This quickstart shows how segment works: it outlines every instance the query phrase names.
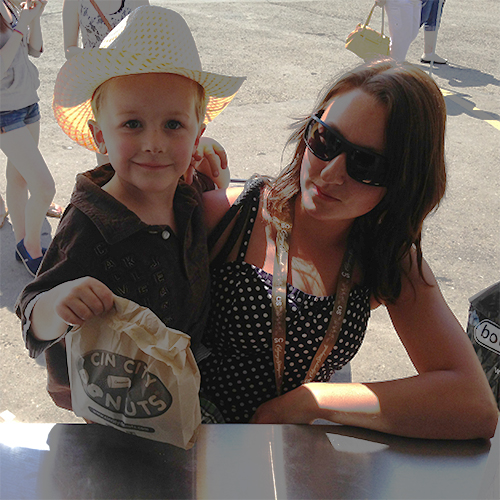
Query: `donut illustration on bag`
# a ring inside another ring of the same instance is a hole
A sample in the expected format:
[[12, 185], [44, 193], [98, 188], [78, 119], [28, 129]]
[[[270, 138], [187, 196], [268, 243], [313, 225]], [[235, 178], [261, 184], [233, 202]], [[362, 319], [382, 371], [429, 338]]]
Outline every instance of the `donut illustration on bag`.
[[169, 409], [172, 403], [172, 395], [157, 376], [150, 372], [146, 363], [141, 360], [137, 360], [115, 353], [104, 350], [93, 350], [78, 359], [78, 371], [85, 393], [97, 404], [113, 413], [125, 415], [126, 417], [139, 419], [155, 417], [163, 414]]

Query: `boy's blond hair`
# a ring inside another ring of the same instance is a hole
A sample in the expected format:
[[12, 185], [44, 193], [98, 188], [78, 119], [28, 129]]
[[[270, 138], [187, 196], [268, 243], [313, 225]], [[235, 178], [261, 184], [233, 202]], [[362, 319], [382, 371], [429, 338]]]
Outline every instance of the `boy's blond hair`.
[[[195, 110], [198, 122], [201, 126], [204, 120], [208, 102], [204, 88], [199, 84], [193, 80], [187, 79], [195, 85]], [[100, 85], [95, 91], [91, 100], [91, 106], [96, 121], [98, 121], [98, 116], [101, 108], [102, 108], [105, 96], [105, 89], [107, 85], [112, 79], [110, 79]], [[133, 74], [128, 76], [134, 76]]]

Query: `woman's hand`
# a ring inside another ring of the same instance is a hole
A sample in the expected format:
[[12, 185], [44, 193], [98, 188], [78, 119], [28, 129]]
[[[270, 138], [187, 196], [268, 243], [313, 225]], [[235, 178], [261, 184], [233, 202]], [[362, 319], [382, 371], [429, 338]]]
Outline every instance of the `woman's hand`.
[[222, 145], [213, 139], [206, 137], [201, 137], [199, 143], [198, 147], [193, 157], [192, 166], [198, 171], [210, 177], [215, 183], [219, 189], [224, 189], [229, 186], [230, 178], [227, 156], [225, 151]]

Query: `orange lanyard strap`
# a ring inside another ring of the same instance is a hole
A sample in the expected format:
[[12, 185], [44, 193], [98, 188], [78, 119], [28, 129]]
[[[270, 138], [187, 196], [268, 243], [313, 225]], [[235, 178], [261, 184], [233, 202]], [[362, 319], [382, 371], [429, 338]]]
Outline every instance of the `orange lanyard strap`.
[[272, 338], [273, 356], [276, 386], [278, 395], [280, 395], [283, 380], [284, 364], [286, 329], [286, 283], [288, 272], [289, 239], [292, 227], [291, 223], [281, 223], [277, 230], [275, 259], [273, 271], [272, 294]]
[[[282, 394], [286, 333], [286, 283], [288, 272], [288, 263], [289, 241], [292, 225], [288, 222], [280, 222], [277, 230], [276, 243], [276, 250], [273, 273], [272, 294], [272, 344], [276, 386], [278, 396]], [[337, 342], [340, 332], [351, 287], [354, 257], [352, 249], [349, 247], [344, 256], [339, 276], [332, 316], [326, 333], [321, 344], [317, 350], [303, 383], [311, 382], [314, 378]]]

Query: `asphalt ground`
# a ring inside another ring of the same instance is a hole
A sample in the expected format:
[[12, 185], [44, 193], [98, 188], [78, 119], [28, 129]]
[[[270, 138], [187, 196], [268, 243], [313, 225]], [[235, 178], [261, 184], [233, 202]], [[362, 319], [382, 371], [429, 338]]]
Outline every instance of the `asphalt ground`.
[[[275, 175], [284, 164], [290, 152], [282, 150], [289, 133], [288, 126], [294, 117], [308, 114], [319, 91], [338, 75], [362, 61], [344, 48], [345, 38], [367, 15], [372, 3], [368, 0], [284, 1], [171, 1], [155, 0], [153, 4], [172, 8], [184, 16], [193, 32], [205, 69], [248, 78], [234, 101], [208, 128], [207, 134], [222, 143], [227, 151], [233, 178], [246, 178], [256, 172]], [[499, 0], [476, 0], [473, 5], [464, 0], [449, 0], [445, 5], [436, 52], [449, 59], [449, 65], [434, 68], [433, 76], [446, 96], [448, 120], [446, 149], [449, 181], [447, 193], [438, 211], [426, 220], [423, 238], [424, 255], [434, 271], [442, 291], [451, 308], [465, 328], [468, 319], [469, 297], [499, 280], [500, 148], [500, 57], [497, 33], [500, 5]], [[27, 356], [22, 340], [20, 326], [13, 309], [18, 294], [31, 279], [23, 266], [14, 260], [14, 235], [8, 221], [0, 231], [0, 419], [24, 422], [77, 422], [82, 421], [69, 412], [56, 408], [45, 391], [45, 369]], [[94, 155], [75, 144], [59, 129], [51, 112], [52, 93], [57, 71], [64, 62], [61, 13], [62, 0], [50, 0], [41, 19], [46, 51], [36, 63], [40, 71], [41, 85], [39, 90], [42, 121], [40, 148], [57, 184], [56, 202], [63, 205], [68, 203], [76, 174], [94, 166]], [[351, 365], [353, 381], [373, 381], [413, 375], [415, 371], [383, 307], [373, 313], [363, 346]], [[408, 52], [408, 60], [428, 72], [430, 66], [419, 63], [423, 45], [422, 30]], [[57, 227], [57, 219], [47, 219], [43, 237], [47, 240]], [[378, 29], [381, 15], [377, 8], [371, 25]], [[0, 177], [0, 193], [5, 197], [5, 178]]]

